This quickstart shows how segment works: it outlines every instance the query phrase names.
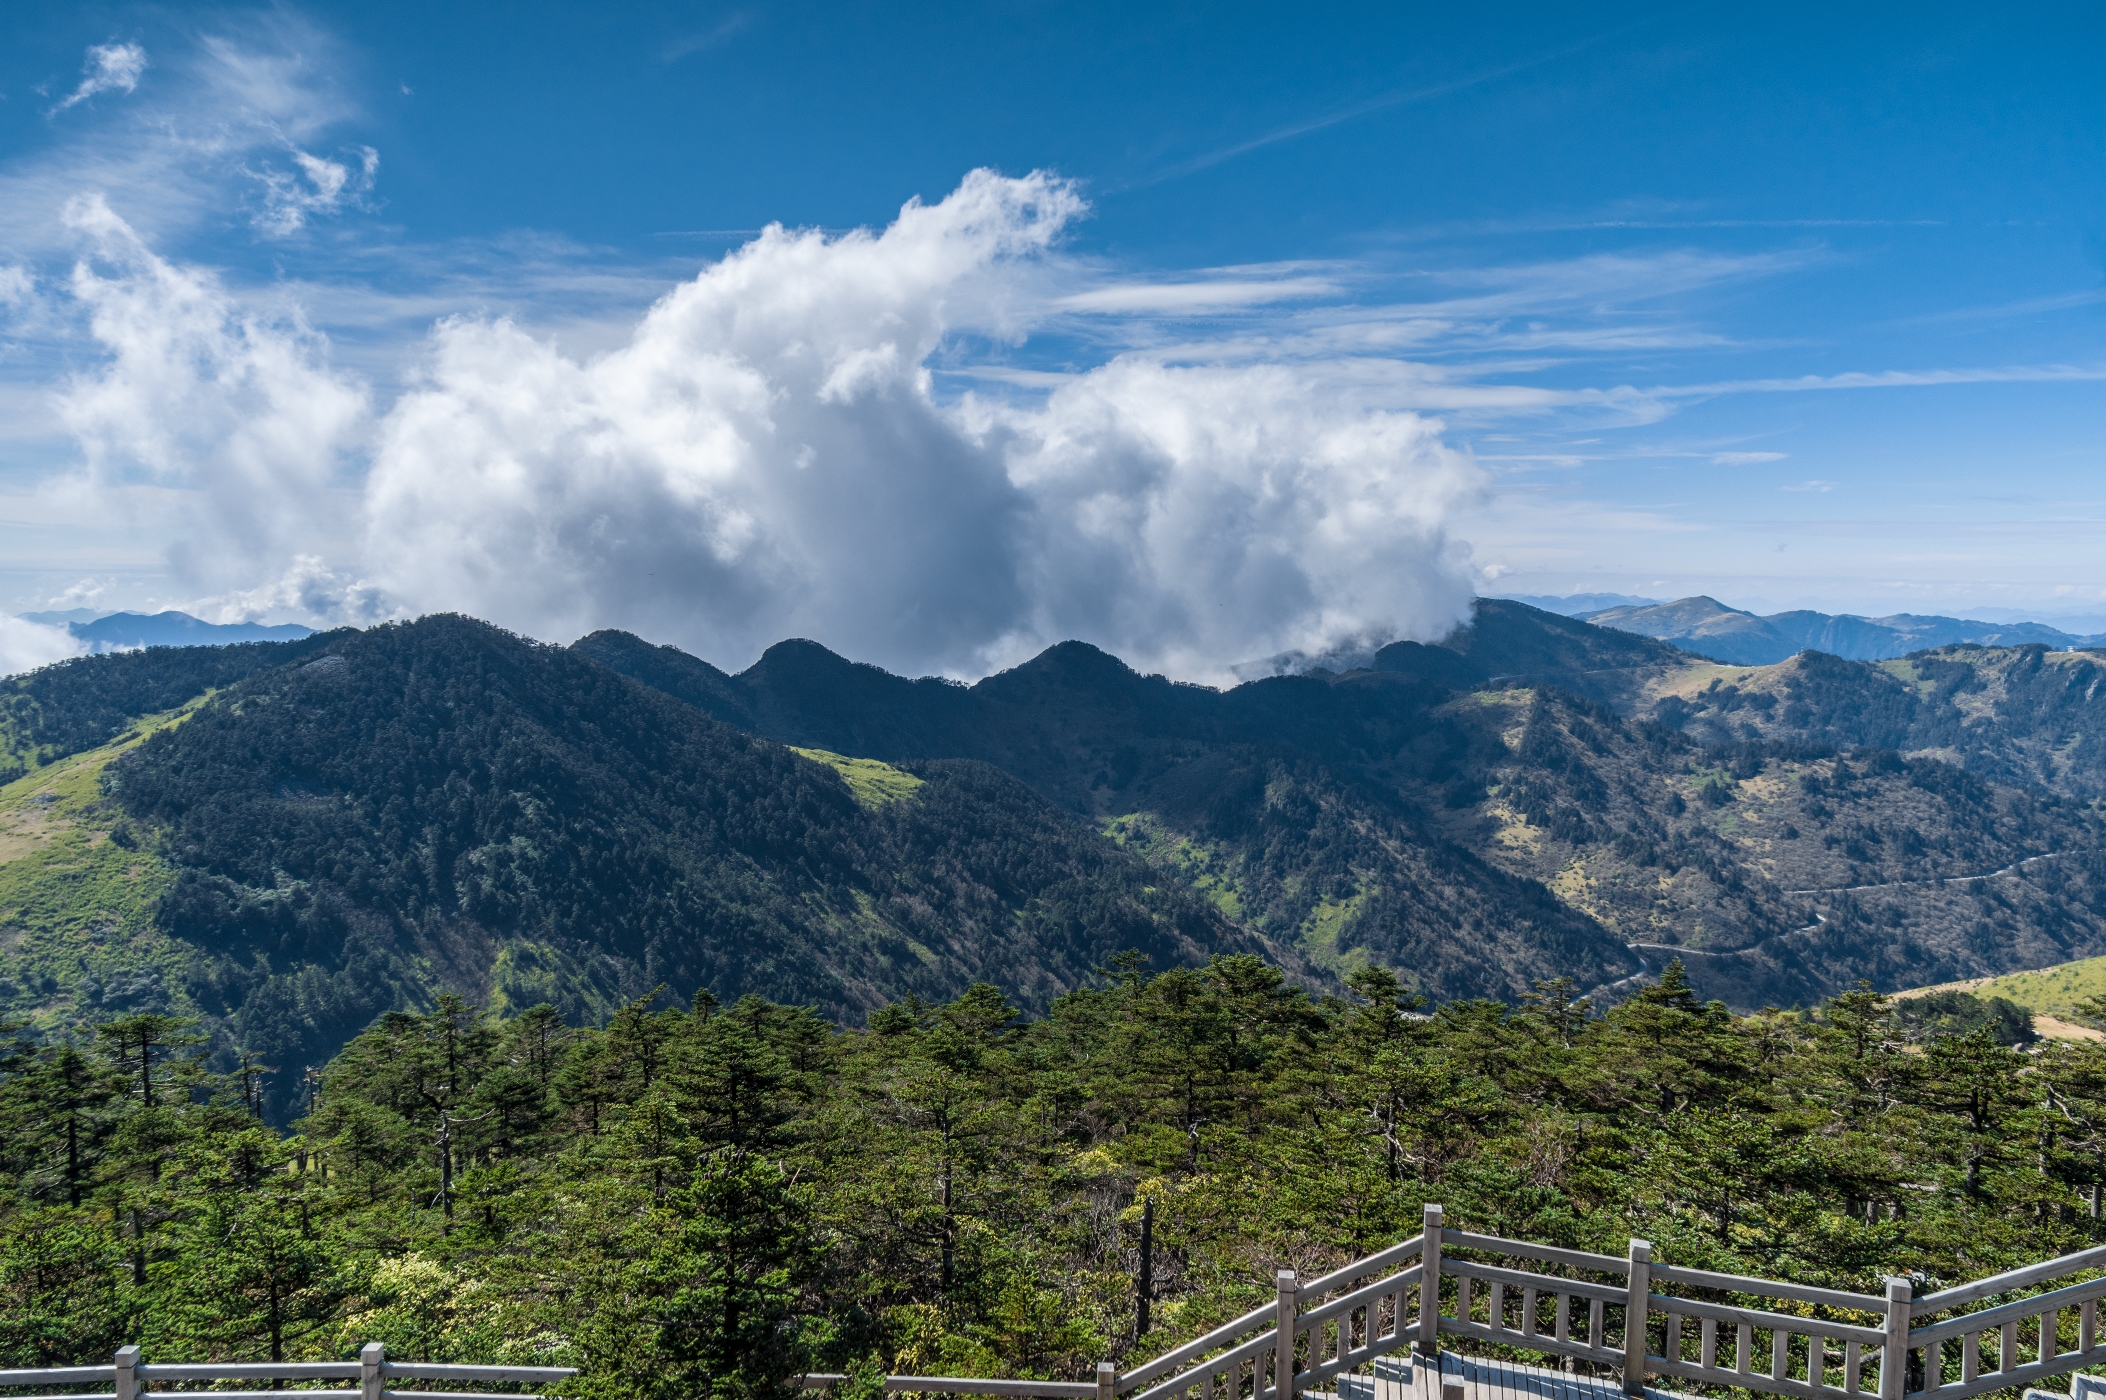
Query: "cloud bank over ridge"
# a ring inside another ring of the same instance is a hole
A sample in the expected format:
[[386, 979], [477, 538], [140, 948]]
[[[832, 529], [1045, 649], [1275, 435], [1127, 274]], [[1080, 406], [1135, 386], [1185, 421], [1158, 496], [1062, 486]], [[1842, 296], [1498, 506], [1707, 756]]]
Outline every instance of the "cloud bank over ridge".
[[1439, 422], [1383, 404], [1320, 362], [1212, 363], [1129, 352], [1056, 380], [1049, 391], [940, 393], [936, 370], [962, 344], [1013, 345], [1056, 314], [1074, 279], [1055, 248], [1086, 205], [1067, 181], [975, 171], [939, 203], [909, 202], [888, 228], [835, 235], [773, 227], [657, 300], [616, 348], [582, 357], [503, 318], [450, 316], [433, 327], [407, 389], [389, 404], [343, 367], [293, 306], [261, 313], [205, 272], [159, 258], [99, 199], [76, 200], [66, 215], [83, 253], [68, 288], [104, 358], [59, 393], [60, 411], [100, 489], [147, 483], [172, 488], [193, 507], [176, 565], [225, 617], [291, 608], [322, 623], [457, 608], [548, 639], [620, 625], [735, 666], [775, 640], [799, 634], [900, 670], [978, 674], [1074, 636], [1184, 678], [1217, 680], [1248, 657], [1378, 635], [1437, 636], [1462, 617], [1473, 588], [1443, 521], [1483, 486], [1476, 464], [1442, 443]]

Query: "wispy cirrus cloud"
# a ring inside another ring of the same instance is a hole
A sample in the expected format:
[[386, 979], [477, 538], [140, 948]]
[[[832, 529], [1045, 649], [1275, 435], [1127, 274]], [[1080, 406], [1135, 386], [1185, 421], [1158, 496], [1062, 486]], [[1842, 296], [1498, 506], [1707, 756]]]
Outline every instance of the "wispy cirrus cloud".
[[52, 115], [65, 111], [101, 93], [108, 92], [132, 93], [147, 68], [147, 54], [143, 47], [134, 43], [113, 43], [89, 47], [83, 71], [84, 75], [78, 86], [50, 110]]

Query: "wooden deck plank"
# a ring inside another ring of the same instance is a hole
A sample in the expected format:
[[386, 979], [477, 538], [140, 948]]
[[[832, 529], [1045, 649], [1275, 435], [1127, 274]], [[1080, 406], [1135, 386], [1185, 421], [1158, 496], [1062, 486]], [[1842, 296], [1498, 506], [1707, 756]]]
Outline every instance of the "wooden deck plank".
[[[1624, 1400], [1621, 1382], [1613, 1377], [1590, 1377], [1508, 1361], [1442, 1352], [1440, 1370], [1421, 1365], [1407, 1352], [1379, 1358], [1365, 1372], [1337, 1377], [1336, 1400], [1454, 1400], [1449, 1389], [1460, 1385], [1462, 1400]], [[1647, 1400], [1692, 1400], [1682, 1393], [1648, 1386]]]

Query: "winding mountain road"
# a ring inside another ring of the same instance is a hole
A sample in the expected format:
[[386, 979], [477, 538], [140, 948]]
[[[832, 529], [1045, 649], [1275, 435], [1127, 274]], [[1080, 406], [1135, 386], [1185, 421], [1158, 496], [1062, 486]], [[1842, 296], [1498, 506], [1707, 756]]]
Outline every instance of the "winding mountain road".
[[[1719, 950], [1646, 942], [1628, 942], [1625, 946], [1639, 957], [1640, 972], [1596, 988], [1585, 995], [1590, 999], [1615, 992], [1650, 975], [1650, 967], [1643, 955], [1644, 951], [1662, 952], [1675, 956], [1733, 957], [1754, 953], [1773, 943], [1816, 930], [1827, 921], [1825, 915], [1816, 912], [1813, 923], [1779, 933], [1742, 948]], [[1996, 870], [1981, 874], [1783, 891], [1786, 896], [1809, 897], [1886, 889], [1960, 884], [1987, 880], [2013, 875], [2035, 863], [2097, 852], [2085, 850], [2053, 852], [2022, 858]]]

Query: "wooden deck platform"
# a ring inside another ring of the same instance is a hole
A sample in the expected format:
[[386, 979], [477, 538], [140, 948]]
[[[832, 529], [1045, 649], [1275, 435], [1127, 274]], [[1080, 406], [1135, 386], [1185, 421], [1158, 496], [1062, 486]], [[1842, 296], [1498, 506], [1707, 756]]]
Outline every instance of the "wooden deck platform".
[[[1336, 1400], [1624, 1400], [1621, 1382], [1617, 1377], [1590, 1377], [1516, 1363], [1443, 1352], [1438, 1377], [1430, 1365], [1421, 1365], [1412, 1353], [1402, 1352], [1377, 1359], [1367, 1372], [1337, 1377]], [[1685, 1393], [1647, 1387], [1647, 1400], [1691, 1400]]]

